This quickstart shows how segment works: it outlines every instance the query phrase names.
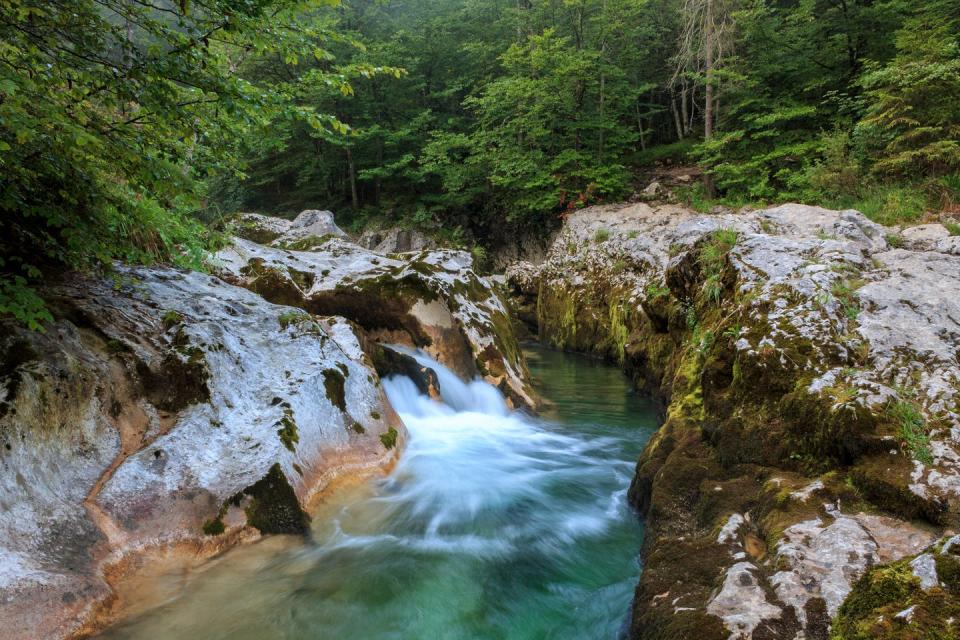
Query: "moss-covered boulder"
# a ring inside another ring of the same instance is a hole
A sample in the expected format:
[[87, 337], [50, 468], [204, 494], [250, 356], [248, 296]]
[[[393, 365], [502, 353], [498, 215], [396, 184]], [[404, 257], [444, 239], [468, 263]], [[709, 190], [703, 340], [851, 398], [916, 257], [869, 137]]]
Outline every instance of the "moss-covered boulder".
[[528, 381], [527, 368], [515, 337], [509, 311], [493, 283], [473, 272], [471, 255], [463, 251], [431, 250], [385, 256], [338, 237], [325, 237], [313, 244], [292, 246], [277, 239], [269, 247], [239, 238], [215, 257], [222, 276], [277, 303], [298, 306], [313, 314], [345, 316], [362, 328], [373, 341], [419, 347], [465, 379], [480, 376], [501, 389], [515, 406], [535, 407], [537, 401]]
[[621, 363], [639, 384], [660, 398], [664, 423], [638, 462], [629, 498], [647, 517], [644, 564], [632, 611], [631, 636], [638, 638], [827, 638], [846, 598], [871, 567], [893, 563], [921, 552], [946, 528], [960, 526], [960, 364], [957, 353], [960, 334], [960, 257], [938, 244], [929, 251], [890, 248], [885, 240], [888, 231], [855, 212], [791, 205], [760, 211], [705, 216], [680, 207], [639, 205], [591, 207], [570, 215], [543, 264], [507, 271], [515, 291], [521, 293], [535, 283], [540, 338], [557, 347], [598, 353]]

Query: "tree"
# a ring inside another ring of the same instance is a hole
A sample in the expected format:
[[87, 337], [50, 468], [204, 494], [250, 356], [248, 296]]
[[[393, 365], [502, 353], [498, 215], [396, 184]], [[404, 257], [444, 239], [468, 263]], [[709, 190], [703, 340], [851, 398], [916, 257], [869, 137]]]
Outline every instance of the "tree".
[[202, 199], [201, 178], [210, 172], [236, 170], [238, 158], [230, 152], [238, 138], [273, 118], [296, 118], [317, 130], [344, 129], [336, 118], [290, 100], [296, 86], [321, 84], [349, 88], [348, 75], [336, 68], [314, 69], [265, 87], [248, 81], [234, 71], [247, 60], [276, 55], [292, 64], [304, 58], [327, 59], [325, 44], [340, 38], [315, 17], [335, 2], [202, 0], [152, 3], [121, 0], [5, 0], [0, 7], [0, 312], [14, 315], [36, 327], [47, 315], [32, 286], [46, 274], [66, 269], [109, 268], [115, 258], [138, 263], [164, 260], [199, 267], [208, 234], [190, 215]]
[[883, 145], [877, 150], [873, 171], [879, 174], [910, 177], [937, 176], [960, 170], [960, 38], [957, 31], [959, 5], [950, 13], [938, 10], [944, 8], [942, 4], [927, 8], [917, 16], [907, 21], [896, 37], [897, 54], [886, 66], [870, 65], [862, 80], [868, 104], [867, 113], [860, 125], [862, 135], [869, 136], [872, 129], [881, 140]]

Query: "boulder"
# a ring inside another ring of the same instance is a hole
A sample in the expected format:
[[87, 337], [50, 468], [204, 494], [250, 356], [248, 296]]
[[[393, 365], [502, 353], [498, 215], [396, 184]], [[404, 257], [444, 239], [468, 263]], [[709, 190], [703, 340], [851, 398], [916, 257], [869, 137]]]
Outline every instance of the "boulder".
[[380, 389], [378, 378], [347, 321], [336, 318], [317, 319], [299, 309], [272, 304], [253, 293], [210, 275], [159, 268], [118, 268], [116, 282], [74, 277], [45, 292], [57, 319], [42, 333], [30, 332], [8, 322], [0, 325], [0, 618], [6, 639], [55, 638], [93, 632], [124, 601], [112, 587], [157, 557], [189, 564], [264, 533], [302, 533], [307, 529], [311, 499], [337, 475], [388, 465], [403, 444], [406, 431]]
[[362, 233], [357, 242], [360, 246], [380, 254], [400, 253], [437, 248], [437, 243], [420, 231], [394, 227], [386, 229], [366, 230]]
[[227, 229], [238, 237], [261, 244], [292, 248], [307, 248], [330, 237], [344, 238], [348, 235], [336, 225], [333, 212], [324, 210], [305, 210], [292, 220], [252, 213], [242, 213], [232, 217]]
[[434, 250], [384, 256], [339, 238], [328, 238], [304, 251], [264, 246], [238, 238], [234, 244], [218, 253], [215, 259], [217, 271], [227, 280], [251, 290], [276, 303], [298, 306], [313, 314], [345, 316], [354, 322], [373, 340], [420, 348], [467, 380], [479, 375], [499, 388], [515, 406], [536, 406], [535, 394], [529, 385], [526, 365], [513, 332], [508, 310], [492, 283], [472, 271], [472, 259], [466, 251]]

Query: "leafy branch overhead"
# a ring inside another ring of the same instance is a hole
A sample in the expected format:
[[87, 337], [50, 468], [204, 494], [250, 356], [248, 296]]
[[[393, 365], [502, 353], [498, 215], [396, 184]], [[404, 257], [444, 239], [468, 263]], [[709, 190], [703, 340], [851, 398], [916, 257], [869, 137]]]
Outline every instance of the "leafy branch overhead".
[[[244, 166], [235, 142], [281, 120], [301, 120], [319, 135], [348, 132], [348, 127], [334, 115], [317, 110], [303, 95], [318, 87], [350, 95], [352, 78], [400, 71], [364, 65], [339, 65], [328, 47], [361, 45], [331, 28], [333, 1], [266, 0], [242, 2], [219, 0], [167, 3], [130, 2], [126, 0], [11, 0], [0, 4], [0, 244], [4, 261], [0, 266], [0, 309], [33, 323], [44, 317], [28, 290], [43, 271], [107, 266], [115, 259], [147, 263], [163, 259], [199, 268], [211, 236], [194, 215], [204, 205], [204, 179], [213, 174], [236, 172]], [[285, 60], [292, 71], [282, 82], [261, 81], [238, 72], [245, 66], [274, 56]]]

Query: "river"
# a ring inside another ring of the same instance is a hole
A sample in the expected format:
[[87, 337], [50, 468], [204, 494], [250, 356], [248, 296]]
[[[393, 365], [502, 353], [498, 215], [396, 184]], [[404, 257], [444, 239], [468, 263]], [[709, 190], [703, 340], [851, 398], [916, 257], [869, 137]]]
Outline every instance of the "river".
[[508, 411], [497, 389], [479, 381], [466, 385], [436, 363], [444, 404], [419, 395], [409, 379], [385, 379], [384, 387], [411, 433], [407, 449], [391, 475], [334, 492], [315, 516], [310, 539], [277, 537], [233, 550], [175, 590], [165, 603], [110, 629], [100, 637], [112, 640], [275, 640], [283, 639], [432, 640], [487, 639], [491, 640], [614, 639], [626, 618], [639, 571], [637, 556], [642, 539], [642, 524], [626, 503], [626, 493], [637, 457], [657, 425], [650, 401], [636, 394], [619, 369], [595, 360], [532, 346], [526, 352], [535, 385], [548, 404], [539, 417]]

